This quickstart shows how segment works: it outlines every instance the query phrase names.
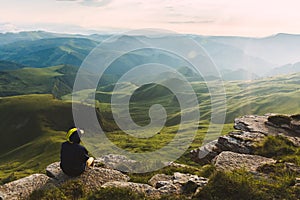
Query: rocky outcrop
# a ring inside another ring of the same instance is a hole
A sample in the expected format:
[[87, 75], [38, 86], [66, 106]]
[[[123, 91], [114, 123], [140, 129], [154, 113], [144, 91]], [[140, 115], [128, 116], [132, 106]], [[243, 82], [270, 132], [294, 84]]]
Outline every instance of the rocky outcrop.
[[[172, 175], [159, 174], [155, 175], [150, 179], [148, 184], [129, 182], [129, 177], [119, 171], [107, 168], [97, 167], [87, 169], [84, 173], [77, 177], [70, 177], [64, 174], [60, 168], [60, 162], [55, 162], [46, 167], [46, 175], [42, 174], [35, 174], [30, 176], [4, 185], [0, 187], [0, 196], [4, 199], [25, 199], [35, 190], [42, 189], [51, 185], [53, 186], [57, 186], [70, 180], [80, 181], [87, 192], [97, 191], [100, 187], [126, 187], [131, 189], [132, 191], [142, 193], [152, 198], [167, 194], [186, 194], [193, 195], [195, 191], [200, 189], [208, 183], [208, 179], [189, 174], [185, 174], [177, 172]], [[179, 167], [179, 166], [190, 167], [188, 166], [174, 163], [170, 163], [170, 166]], [[96, 161], [97, 165], [99, 166], [101, 162]]]
[[245, 154], [236, 153], [228, 151], [224, 151], [221, 153], [213, 159], [213, 163], [215, 166], [217, 170], [226, 171], [233, 171], [239, 169], [244, 169], [248, 171], [256, 172], [259, 167], [264, 165], [267, 164], [271, 164], [276, 162], [274, 159], [263, 157], [262, 156]]
[[52, 185], [58, 185], [63, 183], [69, 180], [79, 180], [84, 186], [87, 191], [94, 191], [98, 189], [107, 182], [112, 181], [116, 181], [125, 182], [129, 180], [128, 176], [116, 170], [97, 167], [91, 169], [87, 169], [84, 173], [77, 177], [70, 177], [64, 174], [60, 168], [59, 163], [60, 162], [56, 162], [49, 165], [46, 169], [46, 175], [42, 174], [34, 174], [30, 176], [8, 183], [0, 187], [0, 195], [3, 199], [7, 200], [14, 199], [25, 199], [34, 191]]
[[0, 187], [0, 199], [11, 200], [24, 199], [28, 197], [32, 192], [43, 187], [47, 184], [51, 182], [51, 179], [47, 176], [43, 174], [34, 174], [27, 177], [8, 183]]
[[239, 130], [251, 132], [257, 132], [261, 133], [265, 135], [275, 135], [282, 134], [288, 138], [300, 137], [300, 115], [285, 115], [271, 114], [267, 114], [263, 116], [251, 115], [247, 115], [240, 118], [235, 119], [235, 123], [234, 127]]
[[230, 151], [238, 153], [247, 154], [252, 154], [256, 144], [265, 139], [266, 136], [271, 135], [281, 135], [289, 140], [295, 146], [300, 147], [300, 115], [282, 115], [268, 114], [263, 116], [251, 115], [247, 115], [240, 118], [235, 119], [234, 124], [234, 128], [238, 130], [228, 134], [224, 136], [221, 136], [216, 140], [210, 142], [197, 149], [192, 150], [190, 153], [193, 160], [201, 164], [205, 164], [209, 163], [219, 154], [224, 151]]
[[255, 144], [260, 141], [264, 139], [265, 135], [261, 133], [255, 132], [237, 131], [239, 132], [232, 132], [227, 135], [224, 136], [220, 136], [218, 139], [211, 142], [197, 149], [191, 151], [192, 159], [197, 162], [201, 164], [205, 164], [210, 163], [213, 158], [214, 158], [220, 153], [224, 151], [230, 151], [238, 153], [249, 154], [253, 152]]

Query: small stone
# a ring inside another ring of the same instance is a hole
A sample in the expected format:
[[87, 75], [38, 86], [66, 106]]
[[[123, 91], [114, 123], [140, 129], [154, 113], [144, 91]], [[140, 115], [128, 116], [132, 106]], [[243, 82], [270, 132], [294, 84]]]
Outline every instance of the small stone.
[[181, 194], [182, 192], [182, 186], [178, 184], [174, 184], [169, 182], [169, 184], [167, 184], [159, 188], [158, 187], [158, 191], [159, 191], [161, 195], [164, 194]]
[[173, 183], [170, 181], [157, 181], [155, 187], [157, 189], [166, 185], [171, 184]]
[[157, 188], [156, 186], [158, 181], [170, 181], [172, 180], [172, 176], [163, 174], [157, 174], [153, 176], [148, 182], [150, 185]]
[[189, 180], [185, 185], [184, 183], [183, 189], [183, 193], [188, 194], [190, 194], [195, 193], [198, 187], [198, 184], [193, 181]]
[[173, 182], [176, 183], [182, 184], [182, 185], [186, 183], [190, 180], [190, 176], [189, 174], [185, 174], [177, 172], [175, 172], [173, 176], [174, 178], [173, 177]]

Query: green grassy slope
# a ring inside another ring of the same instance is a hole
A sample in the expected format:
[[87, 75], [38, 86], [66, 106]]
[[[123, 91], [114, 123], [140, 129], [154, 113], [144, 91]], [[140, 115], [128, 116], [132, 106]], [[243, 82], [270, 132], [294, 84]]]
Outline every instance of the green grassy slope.
[[300, 85], [299, 87], [300, 79], [300, 73], [296, 73], [294, 74], [277, 76], [265, 79], [255, 80], [257, 81], [237, 82], [239, 81], [231, 82], [227, 82], [225, 85], [226, 89], [227, 101], [227, 122], [232, 121], [235, 117], [247, 114], [255, 114], [259, 115], [267, 113], [283, 113], [292, 114], [300, 112], [300, 104], [299, 100], [300, 96]]
[[[300, 112], [300, 104], [299, 100], [300, 96], [300, 73], [293, 74], [278, 76], [250, 81], [228, 81], [224, 82], [224, 86], [226, 93], [226, 105], [227, 109], [226, 114], [226, 119], [225, 123], [233, 123], [234, 118], [248, 114], [256, 114], [261, 115], [272, 112], [275, 113], [284, 113], [291, 114]], [[180, 115], [178, 104], [174, 104], [175, 100], [175, 96], [162, 86], [152, 84], [143, 86], [139, 88], [134, 88], [135, 86], [127, 82], [119, 93], [118, 95], [131, 95], [127, 92], [132, 88], [136, 89], [131, 99], [131, 111], [133, 118], [141, 122], [147, 122], [148, 118], [147, 114], [150, 106], [156, 103], [159, 103], [167, 107], [170, 115], [173, 119], [178, 119]], [[205, 82], [198, 81], [200, 82], [192, 82], [192, 86], [197, 95], [199, 103], [199, 108], [202, 120], [209, 121], [211, 116], [211, 96], [209, 93]], [[101, 102], [109, 103], [114, 85], [99, 88], [96, 98]], [[177, 124], [179, 120], [175, 120], [171, 125]]]
[[52, 93], [56, 97], [58, 98], [63, 95], [67, 94], [71, 92], [75, 77], [76, 76], [77, 68], [69, 65], [60, 65], [52, 67], [44, 68], [25, 68], [14, 70], [4, 71], [0, 71], [0, 96], [8, 96], [30, 94], [48, 94]]
[[38, 171], [43, 171], [46, 165], [59, 159], [58, 154], [59, 156], [60, 143], [64, 140], [65, 131], [71, 126], [73, 122], [70, 103], [65, 103], [61, 101], [53, 99], [51, 95], [25, 95], [27, 96], [8, 97], [0, 99], [0, 125], [1, 129], [0, 136], [0, 179], [8, 176], [12, 173], [17, 177], [32, 173]]

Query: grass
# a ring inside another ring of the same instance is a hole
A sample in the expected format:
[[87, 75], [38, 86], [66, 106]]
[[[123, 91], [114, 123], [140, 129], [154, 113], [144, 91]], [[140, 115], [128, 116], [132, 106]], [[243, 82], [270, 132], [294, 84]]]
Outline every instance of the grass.
[[300, 165], [300, 147], [295, 147], [292, 142], [285, 138], [285, 137], [278, 135], [280, 136], [269, 136], [263, 141], [259, 144], [257, 146], [255, 149], [255, 153], [262, 156], [275, 158], [276, 160], [280, 160], [288, 162], [292, 162], [296, 164]]
[[262, 177], [255, 177], [254, 175], [242, 170], [238, 171], [232, 172], [221, 172], [217, 171], [211, 176], [208, 184], [201, 191], [194, 199], [220, 200], [228, 200], [241, 199], [245, 200], [276, 199], [299, 199], [300, 195], [300, 189], [297, 187], [290, 187], [293, 183], [295, 177], [282, 177], [278, 180], [270, 179]]
[[1, 146], [0, 150], [1, 154], [0, 159], [0, 179], [6, 179], [9, 177], [19, 178], [37, 172], [44, 172], [46, 165], [59, 159], [59, 153], [60, 145], [64, 139], [64, 132], [72, 122], [71, 103], [66, 103], [53, 99], [51, 95], [26, 95], [28, 96], [9, 97], [1, 99], [0, 110], [0, 125], [2, 128], [1, 135]]
[[[75, 68], [67, 65], [61, 65], [52, 67], [44, 68], [25, 68], [3, 72], [0, 73], [0, 95], [3, 96], [21, 95], [28, 94], [48, 94], [53, 93], [53, 95], [60, 96], [70, 93], [72, 86], [73, 82], [76, 72]], [[67, 68], [67, 72], [63, 71]], [[56, 87], [59, 85], [59, 88]], [[68, 75], [65, 74], [68, 73]]]
[[[281, 167], [274, 168], [276, 176], [265, 177], [261, 176], [256, 176], [243, 170], [240, 170], [232, 172], [226, 172], [216, 171], [212, 166], [206, 166], [206, 172], [208, 172], [209, 182], [197, 195], [190, 198], [184, 195], [166, 195], [158, 198], [150, 198], [142, 194], [134, 192], [128, 188], [102, 188], [95, 192], [91, 193], [87, 192], [80, 181], [71, 180], [57, 187], [53, 186], [48, 188], [35, 191], [30, 198], [31, 200], [40, 199], [72, 199], [91, 200], [97, 199], [101, 200], [110, 199], [158, 199], [163, 200], [172, 199], [191, 199], [196, 200], [200, 199], [215, 200], [230, 200], [241, 199], [245, 200], [276, 199], [299, 199], [300, 195], [300, 191], [299, 187], [293, 187], [295, 178], [295, 174], [290, 174], [284, 173]], [[190, 173], [195, 174], [202, 175], [205, 171], [198, 168], [181, 168], [167, 167], [156, 173], [172, 174], [176, 172]], [[143, 183], [147, 183], [150, 177], [154, 175], [152, 172], [147, 174], [139, 175], [135, 176], [131, 175], [131, 181]]]

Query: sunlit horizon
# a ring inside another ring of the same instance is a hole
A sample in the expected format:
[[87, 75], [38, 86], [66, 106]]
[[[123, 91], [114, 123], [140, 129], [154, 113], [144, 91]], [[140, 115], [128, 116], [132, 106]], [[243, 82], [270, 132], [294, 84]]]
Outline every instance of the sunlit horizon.
[[77, 33], [81, 34], [102, 33], [116, 33], [138, 29], [150, 28], [170, 30], [182, 34], [210, 35], [217, 36], [235, 36], [266, 37], [280, 33], [295, 34], [300, 34], [300, 15], [298, 10], [300, 4], [297, 0], [275, 1], [264, 1], [254, 0], [250, 1], [220, 0], [216, 1], [198, 0], [189, 0], [185, 1], [173, 0], [153, 0], [149, 1], [131, 0], [124, 0], [120, 1], [114, 0], [32, 0], [24, 1], [12, 0], [8, 1], [0, 0], [1, 4], [0, 21], [0, 32], [38, 31], [36, 30], [61, 33]]

